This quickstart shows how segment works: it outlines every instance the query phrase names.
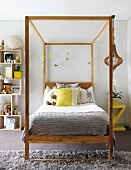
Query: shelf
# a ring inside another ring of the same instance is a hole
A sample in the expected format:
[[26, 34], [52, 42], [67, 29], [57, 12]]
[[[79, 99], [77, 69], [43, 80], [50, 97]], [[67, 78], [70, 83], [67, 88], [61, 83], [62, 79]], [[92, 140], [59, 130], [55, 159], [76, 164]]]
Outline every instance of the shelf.
[[22, 129], [18, 128], [12, 129], [6, 129], [6, 127], [2, 127], [4, 128], [0, 128], [0, 130], [17, 130], [15, 131], [19, 130], [18, 131]]
[[[15, 49], [17, 50], [11, 49], [0, 49], [0, 73], [4, 76], [0, 78], [0, 98], [3, 98], [0, 100], [5, 100], [5, 98], [8, 98], [8, 100], [10, 103], [10, 105], [11, 115], [0, 115], [0, 130], [21, 130], [22, 126], [22, 115], [12, 115], [15, 113], [14, 110], [16, 103], [18, 97], [16, 96], [21, 96], [22, 94], [22, 78], [22, 72], [19, 73], [15, 72], [17, 66], [21, 68], [23, 63], [22, 62], [22, 49]], [[12, 119], [10, 118], [14, 118], [16, 123], [16, 126], [9, 126], [5, 121], [7, 118]], [[11, 94], [2, 94], [3, 90], [10, 93]], [[15, 129], [11, 129], [14, 127], [16, 127]], [[10, 129], [5, 129], [8, 128]]]
[[21, 115], [22, 114], [18, 115], [0, 115], [0, 117], [20, 117]]
[[9, 80], [22, 80], [22, 78], [0, 78], [0, 80], [6, 80], [4, 79]]
[[13, 93], [11, 94], [0, 94], [0, 96], [18, 96], [23, 94], [17, 93]]
[[113, 128], [114, 131], [126, 131], [126, 128], [124, 126], [120, 125], [115, 125]]
[[15, 50], [11, 49], [13, 50], [7, 49], [0, 49], [0, 52], [21, 52], [21, 49], [13, 49]]
[[0, 62], [0, 65], [21, 65], [23, 63], [6, 63]]

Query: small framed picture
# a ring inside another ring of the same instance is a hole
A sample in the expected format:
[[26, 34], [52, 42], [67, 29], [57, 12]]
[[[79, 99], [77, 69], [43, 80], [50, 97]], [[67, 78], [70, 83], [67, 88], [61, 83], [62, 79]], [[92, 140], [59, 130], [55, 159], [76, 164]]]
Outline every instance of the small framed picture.
[[13, 59], [13, 54], [5, 54], [4, 62], [7, 63], [12, 63]]
[[11, 89], [12, 93], [20, 93], [20, 86], [12, 86]]
[[5, 78], [12, 78], [12, 68], [10, 67], [5, 67]]

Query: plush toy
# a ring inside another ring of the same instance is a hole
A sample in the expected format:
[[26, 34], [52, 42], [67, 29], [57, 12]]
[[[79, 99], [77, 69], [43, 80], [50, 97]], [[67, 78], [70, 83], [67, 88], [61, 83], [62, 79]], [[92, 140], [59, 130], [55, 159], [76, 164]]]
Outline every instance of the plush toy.
[[8, 102], [4, 105], [4, 112], [6, 115], [10, 115], [11, 113], [11, 104], [12, 103]]
[[4, 49], [4, 40], [1, 41], [0, 49]]
[[56, 95], [52, 95], [51, 98], [56, 100], [57, 98], [57, 96]]
[[56, 104], [57, 96], [56, 95], [52, 95], [51, 98], [51, 100], [46, 102], [47, 105], [51, 105], [55, 106]]
[[0, 110], [0, 115], [4, 115], [4, 110]]
[[17, 115], [18, 113], [18, 106], [14, 106], [14, 115]]

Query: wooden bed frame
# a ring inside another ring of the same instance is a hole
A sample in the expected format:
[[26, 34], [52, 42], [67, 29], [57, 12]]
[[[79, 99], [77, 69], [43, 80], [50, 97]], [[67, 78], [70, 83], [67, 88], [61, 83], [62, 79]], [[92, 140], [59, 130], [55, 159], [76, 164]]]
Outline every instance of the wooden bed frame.
[[[98, 143], [104, 144], [104, 143], [109, 145], [109, 152], [108, 159], [111, 160], [113, 159], [113, 136], [112, 115], [112, 82], [113, 74], [112, 67], [113, 69], [112, 62], [112, 40], [113, 35], [112, 30], [113, 20], [113, 16], [26, 16], [25, 21], [25, 65], [26, 63], [25, 70], [25, 86], [26, 84], [25, 91], [25, 112], [26, 112], [25, 116], [25, 120], [26, 124], [25, 131], [26, 135], [25, 140], [25, 159], [28, 160], [29, 158], [29, 143], [35, 143], [62, 144], [67, 144], [72, 143], [70, 144], [81, 143], [93, 143], [91, 144]], [[84, 88], [91, 87], [89, 86], [94, 85], [94, 51], [93, 47], [95, 42], [99, 36], [104, 30], [108, 25], [109, 27], [109, 62], [110, 60], [109, 69], [109, 95], [108, 104], [109, 124], [109, 134], [105, 136], [46, 136], [30, 135], [29, 132], [29, 29], [30, 23], [31, 25], [38, 36], [43, 45], [43, 54], [45, 58], [43, 62], [44, 67], [43, 68], [43, 80], [44, 86], [44, 90], [47, 84], [51, 87], [53, 87], [55, 82], [46, 82], [46, 46], [51, 45], [89, 45], [91, 48], [91, 82], [80, 82], [80, 86]], [[74, 42], [66, 43], [46, 43], [35, 26], [33, 22], [33, 20], [94, 20], [101, 21], [101, 20], [105, 21], [105, 23], [101, 29], [90, 43], [85, 42], [83, 43], [72, 43]]]

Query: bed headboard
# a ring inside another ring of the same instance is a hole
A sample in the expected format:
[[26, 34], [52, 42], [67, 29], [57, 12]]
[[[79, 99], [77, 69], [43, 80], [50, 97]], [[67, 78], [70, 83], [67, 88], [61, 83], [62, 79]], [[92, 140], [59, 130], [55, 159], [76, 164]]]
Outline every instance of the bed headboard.
[[[94, 85], [93, 82], [80, 82], [79, 81], [79, 86], [84, 89], [86, 89]], [[51, 88], [54, 88], [52, 87], [56, 86], [56, 82], [50, 82], [46, 82], [45, 85], [45, 87], [48, 86]], [[57, 82], [58, 83], [65, 84], [69, 84], [78, 83], [78, 82]]]

